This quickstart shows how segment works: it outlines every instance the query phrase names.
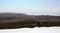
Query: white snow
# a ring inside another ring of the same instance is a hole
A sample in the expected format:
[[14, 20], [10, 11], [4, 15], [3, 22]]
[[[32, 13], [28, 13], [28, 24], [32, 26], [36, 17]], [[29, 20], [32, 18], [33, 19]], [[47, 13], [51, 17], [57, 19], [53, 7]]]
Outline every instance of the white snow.
[[0, 30], [0, 33], [60, 33], [60, 27], [39, 27], [41, 28], [36, 27], [34, 28], [26, 28], [14, 29], [10, 29]]

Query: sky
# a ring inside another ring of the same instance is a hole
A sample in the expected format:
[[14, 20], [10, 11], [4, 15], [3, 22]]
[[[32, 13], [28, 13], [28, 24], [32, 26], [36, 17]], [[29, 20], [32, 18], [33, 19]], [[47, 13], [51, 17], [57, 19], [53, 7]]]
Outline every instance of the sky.
[[36, 15], [60, 15], [60, 0], [0, 0], [0, 13], [7, 12], [19, 13], [23, 13]]

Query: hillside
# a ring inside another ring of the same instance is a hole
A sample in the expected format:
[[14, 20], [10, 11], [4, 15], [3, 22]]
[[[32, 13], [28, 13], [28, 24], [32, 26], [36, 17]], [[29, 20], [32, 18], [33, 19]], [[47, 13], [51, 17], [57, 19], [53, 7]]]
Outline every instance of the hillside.
[[0, 29], [5, 29], [18, 28], [22, 28], [27, 27], [31, 28], [36, 27], [45, 27], [56, 26], [60, 26], [60, 16], [56, 16], [46, 15], [29, 15], [22, 13], [0, 13]]

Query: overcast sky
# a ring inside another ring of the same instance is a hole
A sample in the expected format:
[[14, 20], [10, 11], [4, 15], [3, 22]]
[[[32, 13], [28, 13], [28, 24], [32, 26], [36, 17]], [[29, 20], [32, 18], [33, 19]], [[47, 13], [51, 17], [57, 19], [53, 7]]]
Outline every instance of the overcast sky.
[[4, 12], [8, 12], [21, 13], [34, 14], [45, 15], [49, 14], [47, 15], [60, 15], [60, 0], [0, 0], [0, 13]]

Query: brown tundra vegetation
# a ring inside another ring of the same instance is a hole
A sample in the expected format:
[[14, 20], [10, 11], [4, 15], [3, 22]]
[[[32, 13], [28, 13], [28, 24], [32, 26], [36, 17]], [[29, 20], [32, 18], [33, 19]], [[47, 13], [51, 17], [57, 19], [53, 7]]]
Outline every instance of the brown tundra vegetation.
[[60, 16], [53, 16], [49, 15], [51, 16], [47, 15], [28, 15], [20, 13], [0, 13], [0, 29], [9, 29], [22, 28], [28, 28], [41, 27], [49, 27], [56, 26], [60, 26]]

